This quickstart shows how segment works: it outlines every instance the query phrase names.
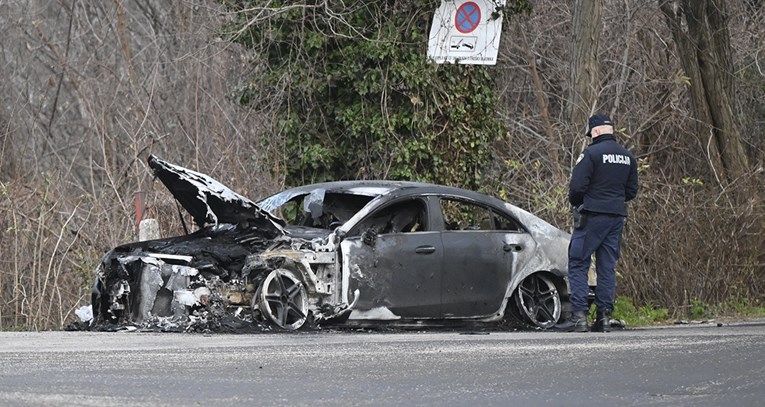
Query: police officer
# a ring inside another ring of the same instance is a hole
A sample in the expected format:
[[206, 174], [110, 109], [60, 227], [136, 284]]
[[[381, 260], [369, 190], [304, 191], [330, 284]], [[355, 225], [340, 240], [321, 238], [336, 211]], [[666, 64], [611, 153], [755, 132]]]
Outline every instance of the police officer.
[[597, 285], [595, 293], [596, 319], [592, 327], [593, 331], [610, 332], [610, 320], [614, 302], [616, 283], [615, 265], [620, 253], [621, 236], [627, 214], [625, 202], [636, 198], [638, 186], [637, 162], [632, 154], [615, 140], [612, 120], [606, 114], [597, 114], [589, 117], [587, 135], [592, 138], [591, 144], [585, 149], [583, 156], [574, 168], [569, 187], [569, 201], [574, 210], [575, 227], [570, 240], [568, 270], [570, 289], [571, 316], [565, 321], [556, 325], [557, 330], [586, 332], [588, 328], [587, 320], [588, 302], [588, 274], [592, 254], [596, 256]]

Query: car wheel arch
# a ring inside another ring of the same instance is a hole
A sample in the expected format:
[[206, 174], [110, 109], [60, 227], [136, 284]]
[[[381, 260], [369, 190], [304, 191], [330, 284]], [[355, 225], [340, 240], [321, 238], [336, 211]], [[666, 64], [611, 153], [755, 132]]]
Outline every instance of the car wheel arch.
[[[312, 326], [320, 321], [335, 317], [343, 311], [343, 307], [333, 306], [337, 295], [335, 291], [341, 285], [331, 279], [327, 280], [327, 274], [317, 275], [323, 267], [329, 267], [333, 270], [336, 266], [334, 254], [307, 251], [285, 250], [276, 250], [250, 256], [244, 266], [243, 273], [256, 288], [253, 303], [253, 314], [257, 319], [274, 321], [267, 314], [263, 314], [259, 308], [263, 306], [263, 298], [260, 298], [261, 302], [257, 302], [265, 282], [274, 278], [273, 273], [290, 274], [293, 278], [284, 281], [292, 280], [301, 284], [306, 295], [306, 317], [305, 326]], [[329, 271], [334, 275], [336, 271]], [[329, 287], [331, 282], [333, 288]]]
[[544, 329], [550, 328], [556, 323], [567, 308], [568, 288], [564, 272], [552, 268], [552, 270], [536, 270], [514, 278], [513, 282], [508, 289], [508, 294], [504, 301], [504, 317], [517, 320], [522, 323]]
[[243, 269], [243, 275], [247, 275], [250, 280], [257, 286], [265, 279], [270, 272], [277, 269], [286, 269], [294, 273], [299, 280], [303, 283], [310, 294], [317, 292], [316, 283], [311, 277], [312, 274], [307, 267], [302, 261], [298, 260], [293, 252], [286, 253], [273, 252], [271, 253], [266, 253], [248, 258]]

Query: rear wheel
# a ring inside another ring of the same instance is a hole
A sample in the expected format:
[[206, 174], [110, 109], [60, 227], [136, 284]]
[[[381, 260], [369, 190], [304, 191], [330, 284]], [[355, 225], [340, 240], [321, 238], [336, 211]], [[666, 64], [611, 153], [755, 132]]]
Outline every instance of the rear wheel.
[[285, 269], [277, 269], [270, 272], [263, 281], [256, 295], [255, 299], [262, 314], [278, 326], [287, 330], [297, 330], [306, 322], [308, 308], [307, 293], [303, 284], [292, 271]]
[[554, 283], [547, 277], [541, 274], [537, 273], [529, 276], [524, 279], [516, 290], [513, 295], [517, 311], [522, 320], [535, 326], [543, 328], [550, 328], [557, 322], [560, 316], [562, 307], [559, 293]]

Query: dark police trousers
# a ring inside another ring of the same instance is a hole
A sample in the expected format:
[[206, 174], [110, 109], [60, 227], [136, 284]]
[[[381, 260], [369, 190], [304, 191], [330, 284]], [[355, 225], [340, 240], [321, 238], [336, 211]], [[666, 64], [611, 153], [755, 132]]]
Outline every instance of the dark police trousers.
[[569, 246], [569, 269], [568, 273], [571, 292], [570, 302], [572, 312], [588, 310], [588, 273], [591, 263], [591, 255], [596, 254], [597, 285], [595, 296], [595, 303], [600, 311], [612, 311], [616, 285], [615, 265], [620, 253], [621, 236], [625, 221], [625, 217], [618, 215], [612, 215], [593, 213], [588, 213], [586, 223], [582, 228], [574, 229]]

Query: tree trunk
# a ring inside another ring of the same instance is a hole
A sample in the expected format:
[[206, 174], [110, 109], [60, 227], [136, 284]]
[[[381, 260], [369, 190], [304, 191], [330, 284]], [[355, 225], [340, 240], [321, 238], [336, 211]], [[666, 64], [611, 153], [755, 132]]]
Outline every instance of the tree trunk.
[[603, 0], [576, 0], [573, 13], [572, 26], [573, 39], [572, 44], [570, 78], [570, 90], [567, 102], [568, 116], [570, 123], [579, 134], [585, 134], [587, 118], [594, 112], [599, 91], [599, 83], [598, 48], [601, 29], [601, 21], [603, 13]]
[[550, 118], [548, 103], [546, 99], [540, 76], [537, 67], [535, 56], [528, 41], [524, 29], [520, 32], [523, 40], [523, 49], [529, 65], [529, 69], [534, 89], [535, 99], [537, 103], [543, 123], [544, 130], [547, 136], [550, 159], [553, 176], [560, 184], [564, 179], [564, 171], [561, 165], [559, 151], [561, 147], [561, 138], [557, 136]]
[[673, 36], [685, 75], [690, 79], [690, 96], [693, 110], [697, 123], [696, 134], [701, 144], [705, 147], [710, 165], [716, 179], [722, 184], [726, 185], [736, 180], [747, 172], [748, 162], [740, 133], [739, 120], [734, 110], [733, 93], [733, 65], [731, 59], [730, 34], [727, 27], [726, 1], [722, 0], [676, 0], [668, 1], [660, 0], [660, 5]]

